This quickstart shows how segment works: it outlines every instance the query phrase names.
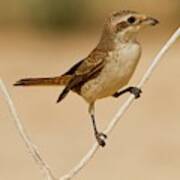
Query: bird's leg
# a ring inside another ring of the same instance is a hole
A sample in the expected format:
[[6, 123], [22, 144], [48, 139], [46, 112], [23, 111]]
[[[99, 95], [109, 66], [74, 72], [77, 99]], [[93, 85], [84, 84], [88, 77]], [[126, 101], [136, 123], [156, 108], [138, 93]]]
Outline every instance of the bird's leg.
[[142, 92], [142, 90], [136, 87], [129, 87], [119, 92], [115, 92], [117, 93], [113, 94], [113, 97], [118, 97], [125, 93], [130, 92], [132, 95], [133, 93], [136, 99], [139, 98]]
[[93, 126], [93, 130], [94, 130], [95, 137], [99, 145], [103, 147], [106, 145], [105, 140], [107, 137], [108, 136], [103, 133], [98, 131], [97, 129], [95, 117], [94, 108], [94, 104], [91, 104], [89, 107], [89, 111], [91, 118]]

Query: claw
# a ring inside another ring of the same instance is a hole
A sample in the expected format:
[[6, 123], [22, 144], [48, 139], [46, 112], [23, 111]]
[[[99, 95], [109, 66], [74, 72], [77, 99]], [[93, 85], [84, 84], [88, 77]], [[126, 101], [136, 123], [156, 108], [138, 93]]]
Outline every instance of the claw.
[[97, 133], [96, 136], [97, 141], [100, 146], [103, 147], [106, 145], [105, 139], [107, 139], [107, 135], [103, 133]]
[[99, 132], [99, 136], [101, 136], [105, 139], [107, 139], [107, 135], [101, 132], [100, 134]]
[[132, 87], [130, 91], [133, 95], [134, 93], [135, 99], [139, 98], [142, 92], [142, 90], [136, 87]]

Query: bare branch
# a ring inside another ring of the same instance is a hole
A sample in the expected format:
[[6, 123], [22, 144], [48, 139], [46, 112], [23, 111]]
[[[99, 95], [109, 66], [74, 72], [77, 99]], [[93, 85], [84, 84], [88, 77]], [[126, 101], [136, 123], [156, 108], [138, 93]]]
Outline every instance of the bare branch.
[[[180, 36], [180, 26], [176, 31], [170, 38], [167, 42], [159, 52], [154, 59], [152, 64], [150, 65], [148, 69], [144, 75], [142, 79], [138, 84], [137, 87], [142, 88], [146, 82], [147, 82], [150, 77], [163, 56], [168, 50], [176, 41]], [[64, 176], [59, 179], [60, 180], [69, 180], [73, 178], [83, 167], [88, 164], [88, 163], [94, 156], [99, 147], [100, 146], [96, 143], [95, 143], [90, 150], [77, 165]], [[107, 128], [106, 128], [104, 132], [105, 134], [109, 134], [117, 124], [121, 118], [127, 110], [134, 100], [134, 95], [130, 95], [130, 96], [125, 103], [121, 106], [119, 110], [111, 121]]]
[[38, 164], [44, 176], [47, 180], [54, 180], [56, 179], [53, 175], [50, 169], [47, 164], [42, 158], [39, 151], [36, 146], [32, 143], [32, 141], [26, 132], [19, 117], [17, 113], [14, 105], [6, 88], [6, 87], [1, 79], [0, 80], [0, 87], [3, 93], [3, 95], [8, 105], [12, 118], [13, 119], [17, 129], [27, 148], [29, 152], [32, 156], [36, 163], [37, 164]]
[[[38, 164], [44, 175], [47, 180], [53, 180], [57, 179], [55, 178], [47, 164], [42, 158], [38, 150], [29, 137], [26, 132], [18, 116], [12, 101], [6, 88], [2, 80], [0, 78], [0, 88], [2, 91], [5, 99], [9, 107], [10, 112], [14, 120], [16, 126], [20, 135], [24, 142], [27, 148], [37, 164]], [[175, 42], [180, 36], [180, 29], [179, 27], [176, 31], [167, 42], [160, 51], [154, 59], [153, 63], [150, 66], [144, 75], [142, 79], [138, 84], [137, 87], [142, 88], [144, 85], [148, 80], [152, 74], [162, 57]], [[86, 166], [91, 159], [92, 159], [99, 148], [99, 146], [96, 142], [89, 151], [76, 166], [65, 175], [64, 176], [59, 178], [59, 180], [69, 180], [73, 178], [76, 174], [80, 172], [80, 170]], [[132, 103], [133, 103], [134, 99], [134, 95], [130, 95], [130, 96], [127, 100], [122, 106], [114, 117], [111, 121], [107, 128], [103, 131], [107, 134], [111, 133], [114, 128], [124, 114]]]

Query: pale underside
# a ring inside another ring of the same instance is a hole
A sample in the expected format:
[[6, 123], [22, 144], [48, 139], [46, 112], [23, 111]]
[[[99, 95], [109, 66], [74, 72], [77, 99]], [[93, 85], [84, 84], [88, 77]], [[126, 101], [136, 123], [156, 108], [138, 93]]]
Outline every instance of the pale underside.
[[85, 100], [89, 103], [92, 103], [99, 99], [112, 95], [128, 83], [136, 67], [140, 57], [141, 51], [140, 45], [136, 42], [130, 42], [132, 43], [127, 43], [121, 44], [118, 43], [113, 51], [109, 52], [107, 58], [105, 59], [105, 63], [104, 67], [98, 76], [84, 84], [81, 89], [81, 94]]

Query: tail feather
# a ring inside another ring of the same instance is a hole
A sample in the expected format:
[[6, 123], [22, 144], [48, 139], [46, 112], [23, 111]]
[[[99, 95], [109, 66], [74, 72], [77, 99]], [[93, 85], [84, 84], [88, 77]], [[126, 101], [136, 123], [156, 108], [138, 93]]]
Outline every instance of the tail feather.
[[64, 85], [68, 84], [69, 80], [70, 82], [71, 76], [67, 75], [64, 75], [59, 77], [45, 78], [30, 78], [22, 79], [18, 81], [13, 85], [16, 86], [46, 86], [50, 85], [48, 86], [59, 85]]

